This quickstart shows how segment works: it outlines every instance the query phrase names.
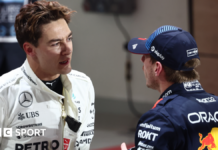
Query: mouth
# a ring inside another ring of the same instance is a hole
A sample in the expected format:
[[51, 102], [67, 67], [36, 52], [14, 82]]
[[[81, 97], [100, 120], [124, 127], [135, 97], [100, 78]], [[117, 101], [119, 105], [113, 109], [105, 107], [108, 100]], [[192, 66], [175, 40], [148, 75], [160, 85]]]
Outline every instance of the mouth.
[[67, 59], [67, 60], [60, 62], [59, 63], [59, 64], [64, 65], [68, 64], [70, 59]]

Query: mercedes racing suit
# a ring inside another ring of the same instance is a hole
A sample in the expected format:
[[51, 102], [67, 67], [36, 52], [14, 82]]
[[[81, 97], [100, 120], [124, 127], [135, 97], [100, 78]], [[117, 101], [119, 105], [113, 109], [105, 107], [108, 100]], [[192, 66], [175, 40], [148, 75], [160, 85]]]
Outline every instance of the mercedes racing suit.
[[[30, 67], [27, 60], [26, 60], [22, 66], [0, 77], [0, 131], [0, 150], [75, 150], [88, 150], [94, 134], [94, 121], [95, 117], [94, 98], [94, 89], [90, 78], [83, 73], [73, 70], [68, 75], [61, 75], [61, 80], [63, 84], [63, 95], [60, 95], [49, 89], [34, 73]], [[76, 132], [72, 131], [62, 117], [65, 113], [69, 116], [82, 123], [78, 131]], [[5, 128], [8, 128], [12, 129], [12, 137], [6, 137], [10, 132], [7, 135], [3, 134]], [[22, 129], [29, 133], [20, 134]], [[37, 133], [30, 135], [33, 131], [27, 131], [31, 129]], [[64, 98], [64, 104], [62, 101]]]
[[208, 93], [204, 91], [200, 84], [197, 80], [195, 81], [182, 83], [180, 84], [174, 84], [167, 89], [163, 93], [160, 98], [156, 103], [153, 108], [143, 115], [139, 121], [137, 126], [137, 130], [135, 136], [135, 149], [140, 150], [207, 150], [218, 150], [218, 97]]

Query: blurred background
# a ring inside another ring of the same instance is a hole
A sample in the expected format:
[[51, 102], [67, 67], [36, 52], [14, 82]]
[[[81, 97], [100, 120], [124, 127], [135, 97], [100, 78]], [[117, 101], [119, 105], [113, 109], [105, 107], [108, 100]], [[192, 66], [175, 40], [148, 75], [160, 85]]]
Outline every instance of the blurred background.
[[159, 98], [160, 93], [146, 87], [144, 76], [142, 69], [142, 64], [140, 61], [141, 56], [127, 53], [126, 44], [130, 38], [138, 37], [147, 38], [154, 30], [163, 25], [172, 25], [180, 27], [185, 30], [190, 32], [194, 37], [198, 45], [201, 62], [201, 66], [197, 69], [201, 76], [200, 82], [205, 90], [210, 93], [218, 95], [218, 83], [216, 78], [218, 71], [218, 53], [217, 49], [218, 45], [218, 0], [163, 0], [165, 1], [157, 0], [57, 0], [62, 4], [67, 6], [76, 11], [69, 26], [73, 32], [73, 47], [72, 68], [85, 73], [91, 78], [95, 88], [96, 96], [96, 116], [95, 135], [91, 147], [92, 150], [114, 150], [119, 149], [120, 142], [125, 142], [130, 146], [134, 144], [134, 131], [138, 120], [141, 115], [150, 109]]

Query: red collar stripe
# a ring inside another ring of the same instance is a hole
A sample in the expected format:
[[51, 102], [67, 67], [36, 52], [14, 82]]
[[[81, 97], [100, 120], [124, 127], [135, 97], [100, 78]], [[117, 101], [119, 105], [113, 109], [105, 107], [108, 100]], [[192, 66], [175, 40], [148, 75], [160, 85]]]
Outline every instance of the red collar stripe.
[[154, 109], [158, 103], [162, 100], [164, 99], [162, 98], [158, 100], [154, 105], [152, 109]]

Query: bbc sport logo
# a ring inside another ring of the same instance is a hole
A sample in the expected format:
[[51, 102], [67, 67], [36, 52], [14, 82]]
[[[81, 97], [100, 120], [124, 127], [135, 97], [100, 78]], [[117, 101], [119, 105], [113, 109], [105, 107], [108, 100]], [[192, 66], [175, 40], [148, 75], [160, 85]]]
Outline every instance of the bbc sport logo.
[[[30, 136], [44, 136], [46, 129], [17, 129], [15, 130], [16, 134], [14, 135], [19, 136], [27, 135]], [[3, 130], [0, 128], [0, 137], [12, 137], [13, 133], [13, 132], [12, 128], [3, 128]], [[3, 131], [3, 133], [1, 132]]]

